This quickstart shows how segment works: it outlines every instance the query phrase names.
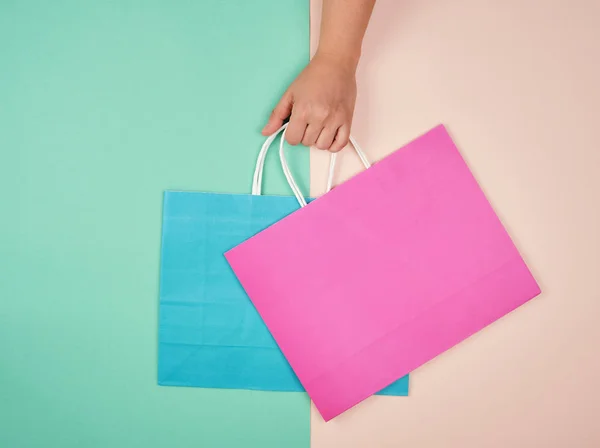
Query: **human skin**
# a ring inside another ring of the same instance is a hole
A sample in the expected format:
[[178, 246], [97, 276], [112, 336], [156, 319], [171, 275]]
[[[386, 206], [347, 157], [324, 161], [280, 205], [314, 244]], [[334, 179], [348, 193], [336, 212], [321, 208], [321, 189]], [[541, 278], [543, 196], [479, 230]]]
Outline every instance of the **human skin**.
[[312, 60], [288, 88], [274, 109], [263, 131], [263, 135], [270, 135], [279, 129], [288, 118], [289, 123], [286, 133], [286, 141], [292, 145], [314, 146], [320, 149], [335, 152], [339, 151], [347, 145], [349, 139], [356, 98], [356, 71], [360, 57], [363, 38], [367, 28], [375, 2], [375, 0], [323, 0], [321, 34], [317, 51]]

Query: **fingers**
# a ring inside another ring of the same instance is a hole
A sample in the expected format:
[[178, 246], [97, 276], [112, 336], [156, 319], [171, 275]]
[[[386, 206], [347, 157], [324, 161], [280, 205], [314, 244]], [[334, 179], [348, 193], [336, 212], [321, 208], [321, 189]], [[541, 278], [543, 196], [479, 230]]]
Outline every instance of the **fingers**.
[[305, 146], [315, 146], [319, 149], [326, 150], [338, 151], [344, 147], [348, 142], [349, 128], [341, 114], [329, 115], [326, 110], [317, 108], [313, 109], [305, 108], [296, 103], [293, 108], [290, 120], [286, 134], [286, 138], [289, 144], [296, 145], [301, 143]]
[[262, 134], [266, 136], [270, 135], [277, 131], [283, 124], [283, 123], [290, 115], [292, 111], [293, 106], [292, 95], [288, 92], [286, 92], [281, 99], [275, 108], [272, 112], [267, 124], [262, 130]]
[[316, 124], [309, 124], [307, 127], [302, 140], [302, 144], [305, 146], [310, 147], [314, 145], [322, 132], [322, 125]]
[[346, 125], [336, 126], [316, 124], [307, 124], [304, 120], [296, 118], [292, 115], [286, 134], [286, 139], [290, 145], [296, 145], [300, 143], [308, 147], [314, 146], [321, 150], [327, 150], [333, 152], [337, 152], [343, 149], [349, 143], [349, 126]]
[[294, 108], [286, 131], [286, 139], [289, 144], [293, 146], [297, 145], [301, 143], [304, 137], [305, 132], [307, 128], [308, 124], [306, 120], [305, 115], [298, 111], [298, 108]]
[[342, 125], [337, 131], [335, 138], [328, 151], [334, 152], [338, 152], [344, 148], [348, 144], [349, 140], [350, 133], [350, 129], [348, 125]]
[[263, 130], [263, 134], [270, 135], [282, 126], [285, 120], [289, 115], [290, 119], [286, 133], [286, 141], [293, 146], [300, 144], [308, 147], [315, 146], [319, 149], [338, 152], [347, 145], [349, 137], [349, 127], [341, 115], [329, 115], [325, 109], [311, 109], [300, 104], [293, 104], [291, 97], [286, 94], [274, 110], [268, 123]]
[[325, 150], [329, 150], [333, 143], [338, 130], [337, 127], [327, 126], [321, 130], [320, 134], [315, 144], [318, 149]]

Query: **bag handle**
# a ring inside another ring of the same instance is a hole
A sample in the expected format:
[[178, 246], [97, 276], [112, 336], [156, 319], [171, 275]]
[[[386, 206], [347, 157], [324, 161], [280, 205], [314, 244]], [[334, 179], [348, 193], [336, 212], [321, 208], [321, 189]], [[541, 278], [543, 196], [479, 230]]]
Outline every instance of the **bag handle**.
[[[357, 142], [351, 135], [349, 138], [350, 142], [364, 167], [367, 169], [371, 167], [371, 164], [368, 160], [366, 156]], [[327, 182], [326, 193], [331, 191], [332, 187], [335, 170], [336, 161], [338, 153], [331, 153], [330, 157], [330, 161], [329, 172]]]
[[287, 123], [286, 123], [276, 131], [276, 132], [269, 136], [263, 144], [257, 158], [253, 179], [252, 191], [252, 195], [261, 195], [262, 185], [262, 179], [264, 168], [265, 161], [268, 150], [272, 143], [276, 138], [279, 133], [285, 130]]
[[[284, 152], [285, 138], [285, 134], [288, 124], [286, 123], [265, 140], [258, 155], [253, 178], [252, 195], [261, 195], [262, 187], [262, 179], [266, 157], [268, 151], [271, 145], [278, 135], [283, 132], [280, 143], [280, 155], [281, 165], [289, 185], [301, 206], [305, 206], [306, 202], [299, 188], [292, 175], [286, 160]], [[330, 157], [330, 164], [326, 192], [329, 192], [332, 188], [334, 174], [337, 157], [337, 153], [332, 153]], [[360, 147], [354, 138], [350, 135], [350, 141], [365, 168], [370, 168], [371, 165]]]
[[[283, 131], [280, 143], [280, 149], [279, 153], [280, 157], [281, 165], [289, 185], [294, 193], [301, 207], [303, 207], [307, 205], [306, 201], [293, 177], [285, 158], [285, 135], [287, 124], [285, 124], [280, 130], [284, 130]], [[350, 142], [365, 168], [367, 169], [371, 167], [371, 165], [363, 151], [354, 138], [350, 135]], [[330, 157], [330, 164], [327, 184], [326, 193], [332, 189], [333, 179], [335, 170], [335, 166], [337, 158], [337, 153], [332, 153]]]

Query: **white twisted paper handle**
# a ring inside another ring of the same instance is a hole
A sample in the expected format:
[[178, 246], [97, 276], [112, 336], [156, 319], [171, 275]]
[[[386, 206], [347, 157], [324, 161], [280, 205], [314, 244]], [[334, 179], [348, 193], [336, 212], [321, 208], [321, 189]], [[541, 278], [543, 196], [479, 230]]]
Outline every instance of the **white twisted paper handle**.
[[252, 191], [252, 195], [261, 195], [262, 185], [262, 177], [264, 169], [264, 165], [267, 153], [270, 146], [280, 132], [286, 129], [287, 124], [285, 124], [266, 139], [262, 146], [257, 158], [253, 179]]
[[[285, 134], [288, 124], [286, 123], [272, 135], [267, 138], [262, 147], [257, 158], [253, 180], [252, 191], [252, 195], [260, 195], [262, 188], [262, 178], [266, 156], [269, 148], [279, 133], [282, 133], [280, 144], [280, 157], [281, 165], [289, 185], [302, 208], [307, 205], [306, 201], [293, 177], [286, 160], [284, 152], [285, 144]], [[337, 153], [332, 153], [330, 157], [330, 164], [326, 192], [330, 191], [332, 187], [337, 157]], [[368, 169], [371, 165], [363, 151], [354, 138], [350, 135], [350, 141], [355, 151], [359, 157], [363, 165]]]
[[[288, 183], [302, 208], [307, 205], [306, 201], [293, 177], [285, 158], [285, 128], [284, 130], [281, 139], [279, 152], [281, 164]], [[371, 165], [363, 151], [354, 138], [350, 135], [350, 141], [355, 151], [366, 169], [370, 168]], [[327, 184], [326, 193], [330, 191], [332, 187], [336, 161], [337, 159], [337, 153], [332, 153], [330, 157], [330, 164]]]

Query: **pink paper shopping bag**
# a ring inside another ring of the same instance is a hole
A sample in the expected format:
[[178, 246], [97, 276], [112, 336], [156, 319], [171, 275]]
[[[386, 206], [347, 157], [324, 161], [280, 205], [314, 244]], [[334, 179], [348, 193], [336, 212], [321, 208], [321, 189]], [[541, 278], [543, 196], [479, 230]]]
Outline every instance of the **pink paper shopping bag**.
[[[335, 189], [229, 251], [226, 257], [293, 369], [325, 420], [329, 420], [483, 328], [540, 293], [539, 287], [443, 126], [439, 126]], [[299, 193], [287, 169], [295, 193]]]

